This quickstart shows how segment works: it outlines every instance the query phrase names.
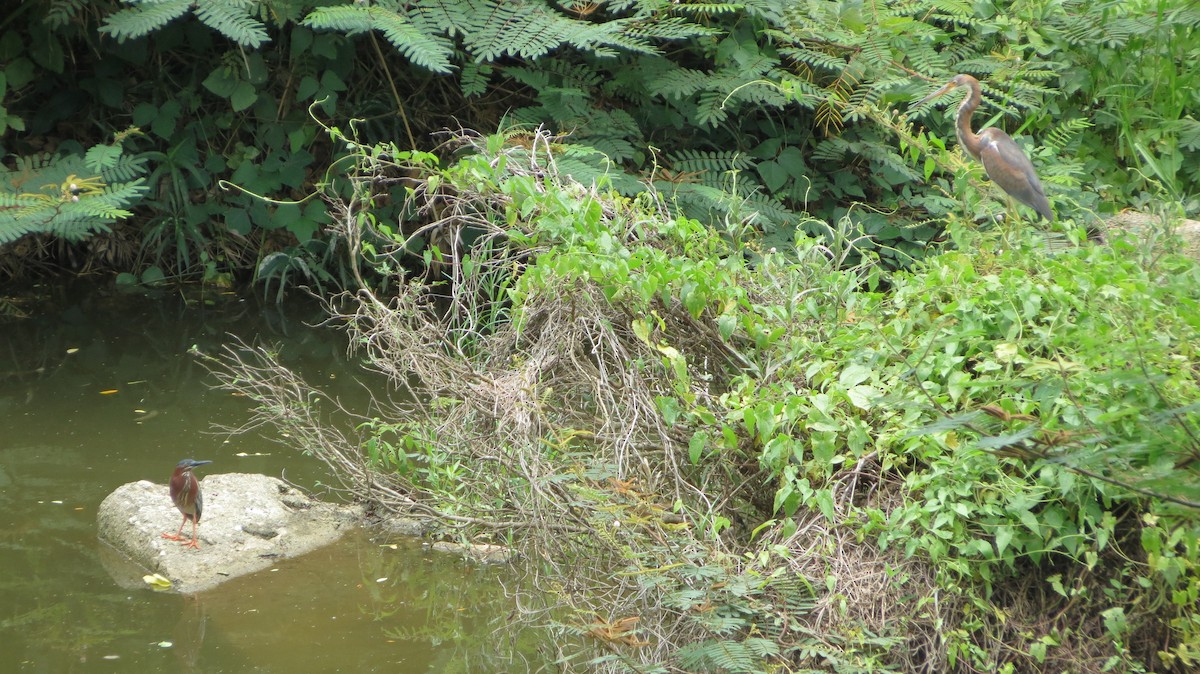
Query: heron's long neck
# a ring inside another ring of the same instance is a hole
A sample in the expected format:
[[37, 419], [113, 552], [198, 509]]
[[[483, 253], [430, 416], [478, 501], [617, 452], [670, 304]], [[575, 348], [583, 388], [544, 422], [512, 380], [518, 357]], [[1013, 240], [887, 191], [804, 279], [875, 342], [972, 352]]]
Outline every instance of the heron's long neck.
[[981, 95], [978, 89], [971, 88], [968, 95], [960, 105], [958, 109], [956, 123], [956, 134], [960, 143], [972, 157], [978, 160], [982, 149], [982, 142], [979, 136], [971, 130], [971, 119], [974, 112], [981, 102]]

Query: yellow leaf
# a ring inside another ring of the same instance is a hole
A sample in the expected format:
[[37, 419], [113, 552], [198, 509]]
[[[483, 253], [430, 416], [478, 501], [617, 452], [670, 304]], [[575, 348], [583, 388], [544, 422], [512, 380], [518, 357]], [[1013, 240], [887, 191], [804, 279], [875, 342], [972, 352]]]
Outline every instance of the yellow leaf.
[[159, 574], [149, 574], [143, 576], [143, 581], [156, 590], [166, 590], [172, 588], [172, 582], [168, 579]]

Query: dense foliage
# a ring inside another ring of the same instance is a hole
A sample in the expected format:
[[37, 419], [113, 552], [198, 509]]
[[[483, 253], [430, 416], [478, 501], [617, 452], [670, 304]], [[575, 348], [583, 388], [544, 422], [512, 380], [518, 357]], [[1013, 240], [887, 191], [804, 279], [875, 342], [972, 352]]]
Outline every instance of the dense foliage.
[[[842, 671], [1189, 671], [1200, 661], [1197, 370], [1200, 276], [1195, 264], [1123, 238], [1095, 248], [1069, 225], [1055, 234], [1007, 225], [980, 233], [968, 225], [1002, 211], [1000, 196], [952, 143], [948, 116], [925, 113], [923, 131], [893, 111], [958, 71], [985, 81], [982, 123], [1003, 125], [1030, 151], [1060, 219], [1082, 222], [1131, 204], [1187, 214], [1200, 210], [1200, 72], [1195, 69], [1200, 8], [1180, 1], [967, 3], [942, 0], [748, 2], [426, 0], [349, 2], [39, 0], [23, 3], [0, 23], [0, 128], [6, 161], [0, 201], [1, 274], [22, 277], [35, 262], [106, 264], [132, 283], [253, 273], [267, 290], [352, 288], [342, 315], [370, 362], [429, 404], [386, 407], [353, 438], [324, 423], [315, 394], [260, 349], [227, 353], [225, 382], [261, 403], [261, 419], [325, 459], [375, 506], [434, 518], [439, 536], [500, 540], [527, 550], [535, 592], [522, 605], [561, 631], [562, 661], [610, 671], [768, 671], [777, 667]], [[499, 134], [435, 133], [459, 125]]]
[[[396, 284], [386, 299], [361, 291], [343, 316], [370, 362], [429, 405], [382, 409], [354, 438], [331, 433], [309, 401], [320, 398], [261, 350], [230, 351], [221, 379], [259, 402], [259, 419], [323, 458], [380, 508], [434, 519], [434, 535], [508, 542], [534, 560], [525, 619], [557, 624], [567, 645], [585, 636], [596, 650], [573, 644], [560, 657], [606, 671], [770, 671], [777, 666], [838, 671], [1188, 671], [1197, 664], [1200, 537], [1198, 376], [1195, 349], [1200, 342], [1200, 266], [1124, 238], [1102, 247], [1080, 242], [1051, 254], [1041, 231], [951, 229], [955, 246], [903, 272], [883, 274], [877, 264], [845, 265], [853, 245], [849, 222], [822, 242], [798, 233], [792, 255], [770, 252], [749, 261], [731, 239], [645, 195], [632, 200], [558, 176], [553, 166], [578, 152], [542, 134], [461, 138], [468, 151], [455, 163], [385, 145], [362, 149], [358, 170], [402, 169], [427, 177], [409, 189], [408, 208], [442, 215], [429, 228], [451, 232], [462, 251], [441, 285]], [[359, 230], [383, 260], [406, 248], [409, 238], [347, 206], [343, 234]]]
[[[0, 127], [5, 154], [75, 156], [119, 133], [129, 158], [146, 166], [145, 193], [113, 194], [111, 207], [138, 215], [87, 252], [101, 264], [140, 274], [212, 278], [247, 269], [280, 286], [305, 283], [327, 289], [349, 283], [343, 246], [324, 230], [331, 216], [312, 193], [346, 148], [331, 145], [315, 119], [357, 119], [352, 136], [360, 142], [402, 140], [401, 146], [433, 150], [430, 133], [459, 125], [481, 129], [543, 125], [605, 155], [562, 168], [585, 183], [604, 173], [626, 194], [653, 188], [699, 219], [744, 227], [745, 240], [763, 249], [789, 247], [796, 226], [814, 236], [846, 214], [864, 237], [856, 247], [873, 250], [891, 266], [906, 266], [942, 234], [935, 218], [954, 211], [981, 218], [1001, 208], [978, 169], [917, 142], [891, 112], [955, 72], [970, 72], [985, 82], [985, 107], [976, 124], [997, 123], [1017, 135], [1031, 151], [1059, 216], [1085, 219], [1129, 205], [1146, 207], [1166, 198], [1195, 213], [1200, 151], [1194, 40], [1200, 9], [1182, 1], [969, 3], [900, 0], [876, 3], [764, 0], [742, 2], [425, 0], [333, 3], [37, 0], [20, 4], [0, 26]], [[0, 230], [0, 240], [73, 227], [20, 217]], [[372, 204], [378, 216], [417, 230], [421, 225], [384, 198]], [[12, 180], [43, 183], [33, 158], [21, 161]], [[34, 254], [4, 260], [10, 275], [21, 275]], [[950, 127], [937, 115], [923, 119], [944, 139]], [[928, 185], [936, 161], [954, 175]], [[107, 221], [100, 215], [82, 234], [102, 231]], [[420, 269], [419, 239], [408, 267]]]

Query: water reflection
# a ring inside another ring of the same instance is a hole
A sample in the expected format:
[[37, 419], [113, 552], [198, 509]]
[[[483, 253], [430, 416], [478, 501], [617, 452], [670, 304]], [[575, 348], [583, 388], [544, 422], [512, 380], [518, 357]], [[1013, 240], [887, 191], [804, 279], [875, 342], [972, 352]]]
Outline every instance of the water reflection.
[[357, 672], [514, 672], [513, 665], [486, 636], [494, 619], [509, 607], [494, 569], [468, 573], [459, 561], [423, 552], [419, 546], [384, 547], [373, 543], [361, 531], [349, 541], [290, 562], [276, 570], [237, 579], [220, 588], [198, 595], [184, 611], [174, 630], [176, 654], [182, 664], [192, 663], [190, 671], [205, 671], [204, 664], [223, 659], [222, 650], [237, 654], [235, 660], [252, 671]]
[[215, 460], [214, 472], [263, 472], [312, 488], [330, 480], [320, 463], [258, 437], [213, 435], [212, 423], [235, 426], [247, 419], [247, 401], [210, 388], [207, 373], [186, 353], [192, 345], [213, 352], [233, 333], [248, 341], [279, 342], [281, 359], [354, 409], [366, 409], [365, 375], [346, 355], [343, 334], [304, 326], [322, 318], [315, 305], [278, 307], [230, 295], [126, 295], [79, 287], [56, 290], [24, 305], [29, 319], [0, 321], [0, 608], [0, 672], [521, 672], [531, 667], [509, 659], [512, 652], [536, 653], [531, 636], [497, 638], [492, 634], [512, 607], [503, 590], [504, 570], [473, 569], [457, 559], [425, 551], [414, 543], [375, 540], [361, 531], [334, 545], [192, 597], [155, 593], [134, 584], [121, 585], [105, 569], [105, 548], [95, 538], [96, 507], [112, 488], [145, 478], [164, 485], [179, 458], [202, 455]]

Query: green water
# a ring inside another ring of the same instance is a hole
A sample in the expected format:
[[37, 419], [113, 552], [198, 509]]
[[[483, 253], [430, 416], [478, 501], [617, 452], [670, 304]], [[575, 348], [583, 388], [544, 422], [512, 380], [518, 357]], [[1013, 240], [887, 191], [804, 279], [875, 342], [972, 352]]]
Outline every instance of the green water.
[[258, 436], [214, 433], [214, 424], [236, 426], [248, 417], [248, 401], [209, 387], [211, 378], [186, 351], [194, 345], [213, 353], [235, 333], [248, 341], [279, 344], [282, 360], [352, 408], [366, 410], [368, 387], [379, 391], [386, 385], [346, 356], [344, 334], [310, 327], [322, 318], [316, 307], [301, 305], [282, 308], [231, 295], [163, 293], [155, 296], [129, 295], [77, 285], [36, 292], [17, 304], [29, 317], [0, 320], [0, 672], [520, 672], [538, 670], [525, 657], [540, 650], [527, 633], [515, 637], [503, 629], [514, 607], [504, 588], [518, 582], [507, 569], [479, 569], [455, 558], [426, 551], [417, 543], [362, 530], [327, 548], [191, 597], [120, 587], [106, 571], [108, 549], [96, 540], [96, 509], [103, 498], [120, 484], [145, 479], [164, 484], [177, 460], [186, 457], [215, 461], [201, 472], [258, 472], [282, 477], [321, 494], [323, 484], [337, 484], [318, 461]]

